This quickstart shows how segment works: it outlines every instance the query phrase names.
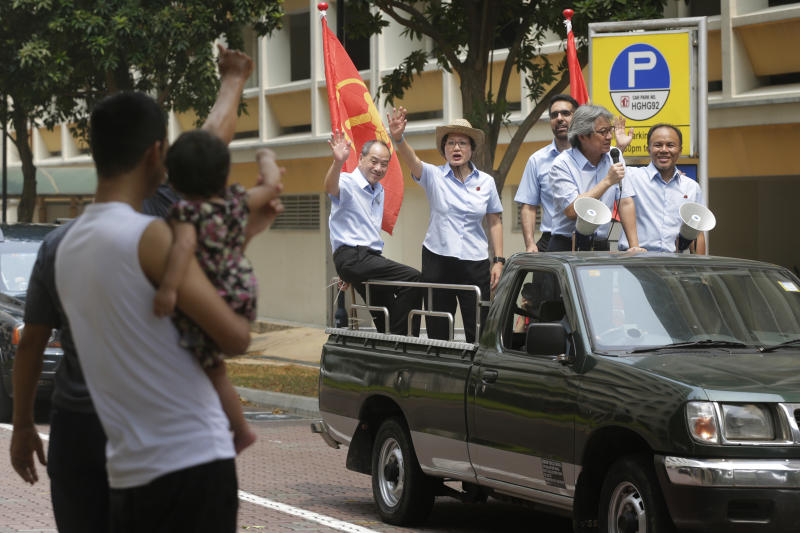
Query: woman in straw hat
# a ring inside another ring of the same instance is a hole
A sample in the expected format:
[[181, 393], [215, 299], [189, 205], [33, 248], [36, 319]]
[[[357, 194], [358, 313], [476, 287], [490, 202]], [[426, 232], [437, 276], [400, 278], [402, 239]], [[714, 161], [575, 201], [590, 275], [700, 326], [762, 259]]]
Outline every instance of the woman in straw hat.
[[[422, 280], [426, 282], [477, 285], [481, 291], [481, 299], [488, 300], [491, 289], [495, 288], [500, 277], [504, 263], [502, 237], [501, 204], [494, 180], [489, 174], [479, 171], [471, 161], [472, 157], [484, 145], [484, 132], [472, 127], [465, 119], [457, 119], [451, 125], [436, 127], [436, 146], [447, 162], [440, 166], [422, 162], [404, 139], [407, 110], [401, 106], [388, 115], [389, 129], [399, 158], [411, 170], [412, 178], [425, 189], [430, 207], [430, 219], [422, 250]], [[432, 302], [427, 303], [430, 310], [454, 313], [459, 303], [467, 342], [476, 342], [476, 295], [467, 291], [435, 290]], [[447, 339], [449, 335], [448, 319], [425, 317], [428, 338]], [[490, 261], [488, 237], [481, 225], [486, 216], [493, 253]], [[488, 308], [482, 306], [480, 323], [484, 323]]]

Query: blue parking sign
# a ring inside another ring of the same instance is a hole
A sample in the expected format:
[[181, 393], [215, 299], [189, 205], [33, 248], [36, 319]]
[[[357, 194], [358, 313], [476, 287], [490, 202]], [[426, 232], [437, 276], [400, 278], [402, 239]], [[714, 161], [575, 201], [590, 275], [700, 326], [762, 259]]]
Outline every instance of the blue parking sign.
[[662, 53], [656, 47], [643, 43], [637, 43], [626, 47], [617, 55], [610, 69], [609, 82], [609, 92], [614, 105], [622, 115], [630, 119], [640, 121], [650, 118], [658, 113], [663, 107], [669, 95], [671, 84], [669, 66]]

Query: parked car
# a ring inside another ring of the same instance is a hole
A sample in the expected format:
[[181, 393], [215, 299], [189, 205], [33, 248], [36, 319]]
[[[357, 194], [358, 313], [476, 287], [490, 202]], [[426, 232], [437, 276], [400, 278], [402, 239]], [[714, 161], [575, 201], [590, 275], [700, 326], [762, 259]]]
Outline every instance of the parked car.
[[515, 255], [508, 259], [478, 345], [333, 327], [322, 352], [319, 403], [322, 420], [311, 425], [333, 447], [347, 444], [346, 468], [372, 476], [373, 495], [381, 518], [391, 524], [424, 522], [437, 495], [473, 501], [492, 497], [530, 502], [543, 509], [571, 515], [578, 533], [664, 533], [679, 528], [694, 531], [752, 533], [798, 533], [800, 524], [800, 280], [786, 268], [740, 259], [669, 254], [550, 253]]
[[[44, 236], [57, 226], [46, 224], [0, 224], [0, 422], [7, 422], [11, 420], [13, 391], [12, 384], [13, 361], [24, 326], [23, 320], [25, 299], [31, 272]], [[55, 329], [45, 352], [42, 371], [37, 390], [37, 403], [48, 402], [53, 389], [55, 371], [63, 355], [59, 342], [58, 333]]]

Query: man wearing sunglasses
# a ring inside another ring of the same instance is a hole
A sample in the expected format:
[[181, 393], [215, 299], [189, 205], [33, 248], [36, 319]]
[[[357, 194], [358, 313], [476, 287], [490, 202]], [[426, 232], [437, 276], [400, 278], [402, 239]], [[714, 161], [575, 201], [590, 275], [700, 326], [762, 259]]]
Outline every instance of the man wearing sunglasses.
[[[552, 220], [554, 211], [552, 190], [550, 186], [549, 173], [554, 160], [562, 152], [570, 147], [567, 135], [573, 114], [579, 106], [578, 102], [569, 95], [559, 94], [551, 97], [549, 109], [550, 126], [554, 137], [551, 143], [532, 154], [527, 162], [519, 188], [514, 199], [521, 204], [521, 222], [526, 252], [547, 252], [552, 229]], [[541, 207], [540, 240], [535, 242], [537, 207]]]

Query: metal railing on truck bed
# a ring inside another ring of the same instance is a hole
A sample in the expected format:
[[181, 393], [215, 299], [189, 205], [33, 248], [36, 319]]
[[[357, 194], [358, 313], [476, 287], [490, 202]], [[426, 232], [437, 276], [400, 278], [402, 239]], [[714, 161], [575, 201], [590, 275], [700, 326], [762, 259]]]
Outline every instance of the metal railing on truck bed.
[[[347, 313], [347, 328], [354, 331], [359, 329], [357, 314], [358, 310], [383, 313], [384, 331], [390, 332], [389, 310], [384, 306], [371, 305], [370, 286], [411, 287], [415, 287], [419, 289], [427, 289], [427, 302], [432, 302], [433, 289], [444, 289], [474, 292], [476, 299], [475, 313], [476, 323], [476, 331], [480, 331], [481, 321], [481, 306], [490, 306], [490, 302], [481, 300], [482, 295], [479, 287], [475, 285], [447, 284], [440, 283], [371, 280], [364, 283], [366, 298], [365, 304], [356, 304], [354, 286], [350, 285], [350, 309]], [[448, 320], [449, 341], [454, 341], [454, 318], [452, 313], [425, 309], [412, 309], [409, 313], [407, 319], [407, 335], [412, 336], [414, 316], [426, 316], [444, 318]], [[340, 328], [344, 326], [336, 323], [336, 315], [339, 297], [339, 278], [333, 278], [330, 285], [329, 304], [331, 309], [329, 327]]]

